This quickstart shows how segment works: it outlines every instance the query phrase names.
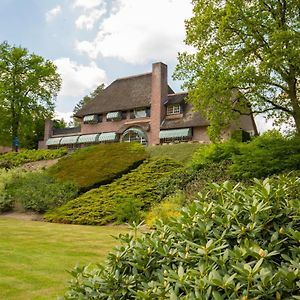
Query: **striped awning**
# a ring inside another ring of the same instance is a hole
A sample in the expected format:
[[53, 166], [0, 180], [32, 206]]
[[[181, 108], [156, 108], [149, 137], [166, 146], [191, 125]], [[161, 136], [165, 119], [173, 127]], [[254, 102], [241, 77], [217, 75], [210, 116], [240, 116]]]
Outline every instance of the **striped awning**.
[[192, 135], [192, 128], [181, 128], [181, 129], [163, 130], [160, 131], [160, 139], [169, 138], [174, 138], [191, 137]]
[[109, 132], [105, 133], [101, 133], [98, 139], [99, 142], [114, 141], [116, 141], [117, 136], [116, 132]]
[[84, 116], [83, 121], [85, 123], [93, 123], [98, 121], [98, 116], [96, 115], [86, 115], [88, 116]]
[[59, 145], [62, 138], [60, 137], [56, 137], [58, 138], [50, 138], [46, 141], [46, 145], [49, 146]]
[[82, 143], [93, 143], [98, 142], [98, 138], [100, 134], [99, 133], [97, 134], [91, 134], [83, 135], [79, 136], [78, 141], [77, 139], [77, 143], [81, 144]]
[[107, 119], [121, 119], [121, 112], [119, 111], [115, 111], [117, 112], [111, 112], [107, 113], [106, 118]]
[[78, 135], [74, 136], [70, 136], [62, 137], [61, 142], [60, 140], [60, 145], [76, 144], [79, 137]]

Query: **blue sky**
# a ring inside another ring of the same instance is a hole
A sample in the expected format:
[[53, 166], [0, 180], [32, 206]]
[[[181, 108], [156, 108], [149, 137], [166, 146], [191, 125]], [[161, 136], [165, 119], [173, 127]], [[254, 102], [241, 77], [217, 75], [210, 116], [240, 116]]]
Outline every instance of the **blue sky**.
[[160, 61], [169, 65], [169, 82], [175, 91], [180, 91], [180, 83], [172, 81], [171, 76], [175, 66], [178, 51], [183, 51], [186, 47], [183, 42], [184, 38], [184, 20], [191, 16], [192, 7], [189, 0], [47, 0], [0, 0], [0, 38], [1, 42], [5, 40], [12, 44], [24, 47], [33, 52], [53, 61], [57, 66], [63, 80], [63, 85], [56, 104], [56, 110], [59, 116], [67, 116], [73, 109], [75, 105], [84, 95], [88, 94], [100, 83], [108, 84], [117, 78], [151, 71], [151, 63]]
[[[101, 83], [109, 84], [117, 78], [151, 71], [152, 62], [162, 61], [168, 65], [169, 77], [169, 83], [176, 92], [181, 91], [179, 82], [174, 82], [171, 77], [176, 64], [177, 53], [186, 50], [190, 50], [184, 43], [185, 33], [184, 20], [192, 17], [192, 6], [189, 0], [0, 0], [0, 38], [1, 42], [5, 40], [12, 44], [24, 47], [33, 52], [53, 61], [57, 66], [63, 81], [63, 85], [56, 102], [56, 113], [59, 118], [63, 117], [68, 121], [77, 102], [92, 91]], [[266, 125], [260, 117], [258, 127], [270, 128], [270, 124]]]

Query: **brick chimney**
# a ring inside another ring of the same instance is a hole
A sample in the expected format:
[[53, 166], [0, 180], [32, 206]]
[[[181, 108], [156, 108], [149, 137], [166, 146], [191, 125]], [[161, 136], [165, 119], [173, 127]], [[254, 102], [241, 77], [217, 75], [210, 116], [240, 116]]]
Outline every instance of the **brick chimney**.
[[49, 119], [46, 119], [45, 121], [44, 138], [44, 142], [46, 145], [46, 141], [52, 136], [53, 132], [53, 121]]
[[150, 136], [149, 145], [156, 145], [160, 143], [159, 135], [160, 131], [160, 126], [165, 116], [165, 109], [164, 102], [167, 98], [168, 91], [167, 74], [167, 65], [160, 62], [152, 64], [152, 77], [151, 100], [151, 119]]

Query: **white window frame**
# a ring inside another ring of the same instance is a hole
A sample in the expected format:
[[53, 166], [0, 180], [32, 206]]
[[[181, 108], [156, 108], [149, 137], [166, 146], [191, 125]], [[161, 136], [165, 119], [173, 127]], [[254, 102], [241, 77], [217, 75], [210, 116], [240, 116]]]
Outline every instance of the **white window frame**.
[[[147, 117], [147, 114], [146, 109], [135, 109], [134, 112], [134, 117], [137, 118], [143, 118]], [[141, 114], [143, 115], [138, 115]]]
[[181, 109], [180, 104], [171, 104], [173, 105], [168, 105], [167, 108], [167, 115], [172, 115], [179, 114], [181, 113]]

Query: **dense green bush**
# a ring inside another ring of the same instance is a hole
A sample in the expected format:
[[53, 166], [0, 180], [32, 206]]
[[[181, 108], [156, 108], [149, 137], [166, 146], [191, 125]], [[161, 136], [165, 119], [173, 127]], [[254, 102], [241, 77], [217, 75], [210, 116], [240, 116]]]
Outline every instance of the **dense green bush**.
[[48, 175], [43, 171], [39, 171], [37, 172], [27, 172], [14, 176], [6, 186], [6, 196], [13, 203], [18, 204], [25, 209], [40, 212], [44, 212], [48, 210], [64, 204], [68, 201], [75, 198], [78, 194], [78, 189], [75, 184], [66, 182], [59, 182]]
[[227, 180], [235, 181], [230, 177], [228, 170], [229, 162], [224, 161], [217, 163], [211, 163], [207, 165], [197, 165], [197, 167], [189, 167], [181, 168], [177, 170], [173, 173], [160, 180], [158, 183], [158, 190], [162, 198], [172, 194], [179, 190], [185, 192], [189, 198], [193, 197], [196, 192], [207, 190], [210, 186], [208, 184], [213, 182], [218, 183], [222, 183]]
[[14, 178], [23, 171], [15, 169], [9, 170], [0, 169], [0, 213], [3, 212], [11, 210], [13, 208], [14, 202], [11, 198], [7, 193], [7, 187], [8, 185], [12, 180]]
[[137, 166], [148, 157], [145, 147], [137, 143], [113, 143], [111, 144], [105, 144], [84, 148], [76, 151], [70, 155], [60, 160], [59, 162], [48, 169], [48, 173], [57, 179], [64, 181], [71, 181], [75, 183], [80, 187], [81, 191], [86, 191], [92, 188], [100, 185], [109, 183], [114, 179], [126, 173]]
[[61, 149], [56, 149], [50, 150], [50, 149], [28, 150], [22, 150], [18, 152], [10, 152], [0, 155], [0, 167], [7, 168], [13, 167], [21, 165], [25, 163], [42, 160], [49, 160], [61, 157], [67, 154], [67, 149], [63, 148], [59, 148]]
[[136, 210], [137, 206], [144, 210], [149, 208], [154, 202], [158, 202], [160, 199], [157, 187], [158, 180], [176, 170], [181, 165], [175, 161], [168, 158], [161, 158], [159, 159], [151, 159], [145, 162], [136, 169], [116, 180], [112, 183], [92, 190], [69, 202], [65, 205], [53, 211], [48, 213], [44, 216], [46, 221], [69, 223], [102, 225], [116, 220], [117, 218], [122, 219], [120, 216], [120, 208], [126, 206], [128, 210]]
[[300, 137], [286, 138], [275, 132], [270, 132], [256, 138], [248, 144], [241, 144], [239, 148], [239, 154], [232, 157], [233, 164], [230, 168], [230, 173], [239, 178], [261, 178], [286, 171], [296, 170], [300, 170]]
[[300, 235], [300, 179], [288, 174], [275, 179], [261, 181], [256, 180], [251, 188], [240, 185], [233, 186], [227, 182], [222, 185], [213, 184], [211, 193], [199, 195], [198, 200], [181, 212], [181, 217], [166, 224], [157, 224], [156, 230], [139, 236], [129, 234], [120, 236], [119, 240], [124, 244], [108, 256], [108, 261], [105, 267], [100, 266], [91, 270], [87, 267], [77, 268], [72, 272], [74, 279], [65, 295], [65, 299], [217, 299], [299, 299], [300, 279], [300, 249], [299, 245]]

